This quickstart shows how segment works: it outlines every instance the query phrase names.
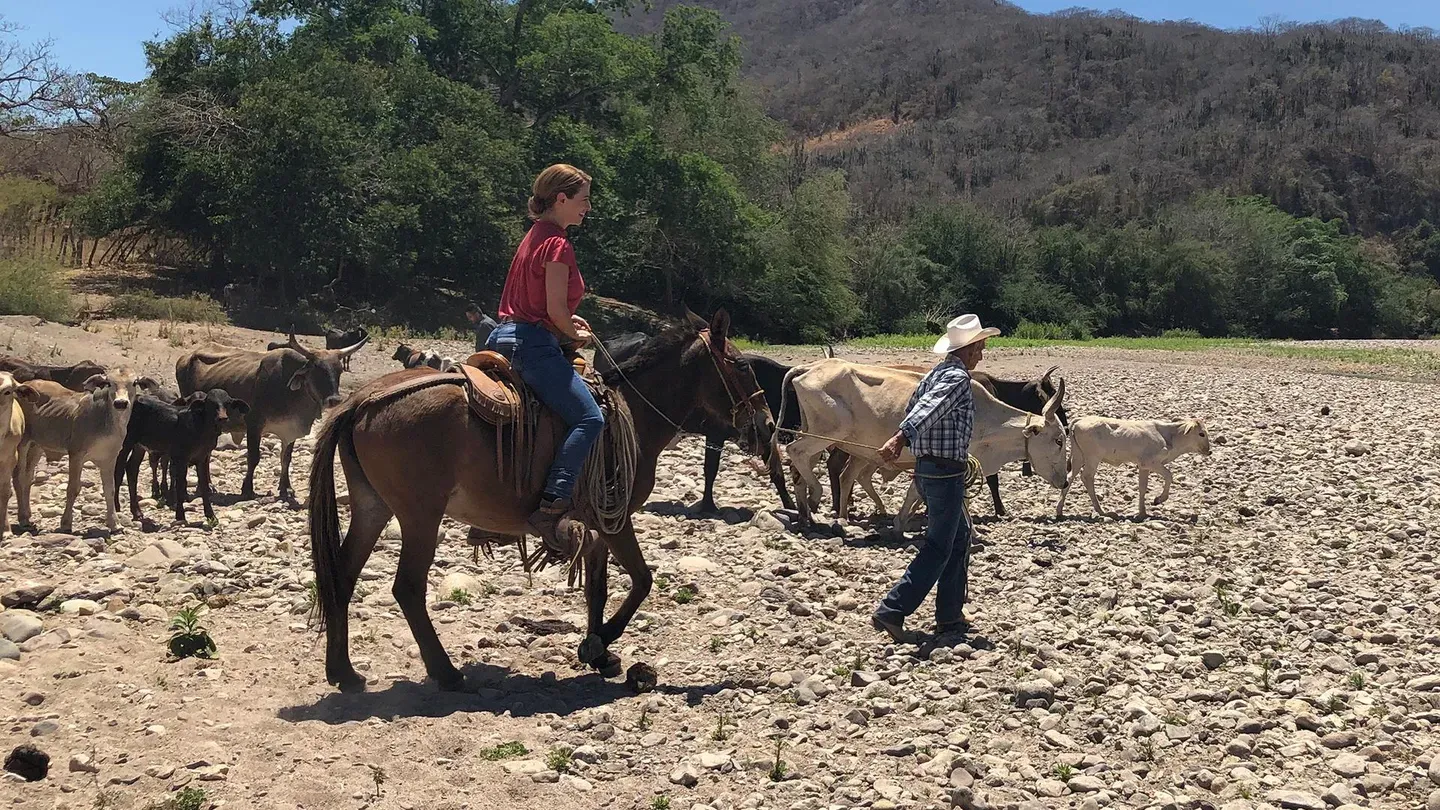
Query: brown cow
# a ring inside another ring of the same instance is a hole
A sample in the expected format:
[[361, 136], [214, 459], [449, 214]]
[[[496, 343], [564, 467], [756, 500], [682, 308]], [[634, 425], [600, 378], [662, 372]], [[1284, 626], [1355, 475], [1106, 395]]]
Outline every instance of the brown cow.
[[42, 451], [48, 458], [69, 457], [66, 503], [60, 526], [60, 532], [70, 532], [73, 527], [74, 504], [81, 486], [81, 474], [85, 461], [91, 461], [99, 469], [107, 511], [106, 526], [113, 531], [117, 526], [115, 503], [116, 493], [115, 463], [124, 441], [131, 412], [130, 404], [137, 390], [136, 375], [126, 367], [87, 379], [84, 392], [75, 392], [54, 381], [36, 380], [19, 385], [19, 396], [26, 423], [26, 433], [20, 450], [18, 518], [21, 524], [30, 525], [30, 495], [36, 466]]
[[[211, 344], [181, 356], [176, 363], [176, 376], [182, 396], [218, 388], [250, 405], [246, 417], [247, 467], [241, 497], [254, 498], [254, 473], [259, 461], [261, 437], [268, 434], [279, 437], [282, 444], [278, 494], [282, 499], [294, 497], [289, 475], [294, 442], [307, 434], [324, 409], [340, 404], [339, 384], [344, 359], [358, 351], [369, 337], [348, 348], [335, 350], [311, 350], [300, 344], [291, 330], [287, 347], [264, 352], [252, 351]], [[231, 436], [238, 443], [238, 431]]]

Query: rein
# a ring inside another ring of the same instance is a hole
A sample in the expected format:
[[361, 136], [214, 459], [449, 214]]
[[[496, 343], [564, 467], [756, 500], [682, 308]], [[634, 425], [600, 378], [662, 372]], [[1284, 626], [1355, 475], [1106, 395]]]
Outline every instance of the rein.
[[[741, 409], [747, 409], [753, 417], [756, 412], [753, 403], [756, 397], [764, 396], [763, 389], [758, 389], [747, 397], [739, 398], [733, 393], [729, 377], [724, 373], [710, 337], [709, 329], [704, 329], [697, 334], [704, 342], [708, 353], [719, 375], [726, 393], [732, 404], [731, 413], [732, 427]], [[621, 369], [619, 364], [600, 340], [595, 339], [596, 350], [604, 355], [624, 383], [628, 385], [641, 401], [658, 414], [661, 418], [678, 432], [684, 432], [683, 428], [646, 397]]]

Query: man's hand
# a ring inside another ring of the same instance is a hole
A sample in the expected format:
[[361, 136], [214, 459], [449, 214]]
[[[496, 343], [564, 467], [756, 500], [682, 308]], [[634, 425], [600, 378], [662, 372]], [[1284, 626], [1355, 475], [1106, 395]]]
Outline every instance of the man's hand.
[[593, 341], [594, 337], [587, 327], [577, 327], [577, 335], [578, 339], [575, 343], [575, 349], [583, 348]]
[[905, 437], [903, 432], [898, 432], [879, 448], [878, 453], [882, 460], [889, 464], [893, 464], [901, 453], [905, 442]]
[[589, 332], [593, 332], [592, 327], [589, 325], [587, 320], [578, 315], [571, 315], [571, 321], [577, 331], [582, 330]]

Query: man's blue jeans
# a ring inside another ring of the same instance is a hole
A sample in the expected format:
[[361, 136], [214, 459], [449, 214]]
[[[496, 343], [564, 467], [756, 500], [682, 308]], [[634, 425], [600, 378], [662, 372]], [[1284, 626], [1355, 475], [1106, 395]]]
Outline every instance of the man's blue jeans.
[[603, 430], [604, 417], [591, 392], [565, 357], [556, 336], [541, 325], [507, 322], [499, 325], [490, 335], [487, 347], [506, 356], [516, 372], [537, 398], [563, 420], [569, 429], [550, 467], [544, 492], [549, 497], [569, 499], [590, 449]]
[[966, 520], [963, 506], [964, 488], [964, 469], [941, 465], [925, 459], [918, 459], [915, 469], [919, 488], [928, 509], [926, 541], [897, 583], [881, 602], [875, 614], [898, 624], [918, 609], [932, 588], [936, 586], [936, 623], [944, 624], [961, 620], [966, 597], [971, 528]]

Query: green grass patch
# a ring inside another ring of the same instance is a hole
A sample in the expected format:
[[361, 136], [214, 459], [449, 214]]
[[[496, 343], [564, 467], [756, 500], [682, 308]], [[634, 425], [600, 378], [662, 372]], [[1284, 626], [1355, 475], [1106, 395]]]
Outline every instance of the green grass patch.
[[116, 297], [111, 304], [111, 313], [113, 317], [141, 320], [174, 321], [193, 323], [228, 323], [228, 317], [220, 304], [210, 297], [197, 293], [187, 297], [163, 297], [147, 291], [126, 293]]
[[498, 761], [524, 755], [530, 752], [523, 743], [516, 741], [510, 741], [480, 751], [482, 758], [488, 761]]
[[63, 269], [58, 263], [37, 258], [16, 257], [0, 259], [0, 315], [33, 315], [54, 321], [64, 321], [72, 316], [74, 307]]

